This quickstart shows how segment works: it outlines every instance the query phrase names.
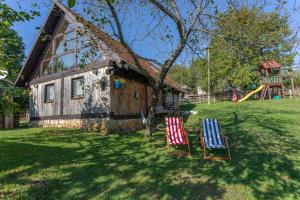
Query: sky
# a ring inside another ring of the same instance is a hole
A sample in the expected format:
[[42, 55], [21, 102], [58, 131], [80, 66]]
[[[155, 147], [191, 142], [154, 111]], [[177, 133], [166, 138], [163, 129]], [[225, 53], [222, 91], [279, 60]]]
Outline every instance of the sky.
[[[22, 38], [25, 44], [25, 54], [28, 55], [38, 35], [39, 31], [35, 27], [41, 27], [46, 19], [47, 16], [51, 8], [51, 4], [43, 0], [39, 0], [39, 2], [43, 2], [45, 3], [39, 3], [39, 9], [41, 16], [36, 17], [32, 20], [28, 22], [22, 22], [16, 23], [12, 28], [17, 31]], [[296, 31], [299, 26], [300, 28], [300, 0], [287, 0], [287, 4], [285, 4], [285, 9], [289, 11], [290, 17], [290, 26], [293, 31]], [[30, 9], [32, 4], [37, 0], [5, 0], [8, 5], [14, 9], [19, 10], [19, 5], [21, 5], [23, 9]], [[146, 45], [151, 45], [150, 43], [145, 45], [138, 45], [137, 51], [143, 55], [151, 57], [156, 56], [154, 48], [150, 48]], [[299, 68], [300, 64], [300, 48], [295, 48], [295, 50], [298, 54], [295, 59], [295, 66], [293, 67]], [[265, 9], [268, 10], [272, 10], [274, 7], [270, 6]], [[131, 32], [126, 32], [129, 34]]]

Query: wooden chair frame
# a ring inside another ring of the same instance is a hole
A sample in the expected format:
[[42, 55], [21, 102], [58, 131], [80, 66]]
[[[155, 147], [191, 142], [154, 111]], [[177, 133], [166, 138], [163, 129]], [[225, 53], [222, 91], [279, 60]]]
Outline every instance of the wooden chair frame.
[[[206, 150], [205, 140], [204, 137], [204, 133], [202, 129], [200, 130], [199, 141], [200, 146], [203, 150], [204, 158], [206, 160], [231, 160], [231, 155], [229, 147], [228, 139], [223, 133], [223, 129], [222, 131], [221, 126], [220, 128], [221, 130], [221, 135], [223, 143], [224, 144], [225, 144], [227, 151], [227, 155], [226, 157], [212, 156], [208, 156]], [[201, 134], [202, 132], [202, 136]], [[219, 125], [220, 126], [220, 123]]]
[[181, 129], [183, 130], [183, 134], [185, 138], [185, 139], [187, 142], [187, 144], [173, 145], [175, 144], [169, 144], [168, 136], [167, 127], [166, 127], [164, 131], [166, 140], [167, 142], [167, 148], [169, 151], [169, 146], [176, 146], [187, 145], [188, 147], [188, 156], [192, 156], [191, 155], [190, 145], [188, 137], [188, 133], [185, 129], [183, 123], [183, 118], [181, 117], [180, 118]]

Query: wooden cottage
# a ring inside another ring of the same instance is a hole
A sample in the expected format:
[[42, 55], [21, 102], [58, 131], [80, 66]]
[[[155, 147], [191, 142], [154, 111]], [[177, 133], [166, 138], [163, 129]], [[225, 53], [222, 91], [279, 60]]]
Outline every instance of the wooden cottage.
[[[39, 36], [32, 49], [16, 81], [16, 86], [30, 88], [30, 119], [32, 123], [45, 127], [60, 127], [97, 129], [104, 132], [125, 131], [142, 128], [141, 111], [146, 115], [151, 101], [152, 90], [146, 78], [138, 67], [132, 63], [135, 63], [125, 47], [95, 26], [71, 10], [59, 3], [54, 3], [50, 13]], [[167, 78], [165, 82], [165, 90], [161, 96], [158, 108], [159, 112], [173, 111], [179, 108], [179, 94], [184, 91], [173, 81]], [[152, 63], [140, 59], [143, 69], [154, 77], [158, 77], [158, 70]]]

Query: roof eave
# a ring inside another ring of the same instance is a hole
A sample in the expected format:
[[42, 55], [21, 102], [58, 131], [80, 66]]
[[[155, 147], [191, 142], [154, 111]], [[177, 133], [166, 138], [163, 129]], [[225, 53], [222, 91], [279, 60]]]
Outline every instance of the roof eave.
[[40, 41], [43, 34], [43, 31], [46, 26], [49, 22], [50, 17], [53, 13], [55, 10], [55, 8], [57, 5], [55, 2], [52, 6], [52, 7], [45, 20], [41, 29], [35, 38], [34, 44], [31, 49], [27, 57], [25, 62], [20, 71], [14, 84], [15, 84], [16, 87], [27, 87], [26, 84], [27, 81], [24, 82], [24, 77], [21, 76], [24, 76], [23, 73], [27, 66], [32, 56], [32, 55], [37, 47], [38, 46], [38, 42]]

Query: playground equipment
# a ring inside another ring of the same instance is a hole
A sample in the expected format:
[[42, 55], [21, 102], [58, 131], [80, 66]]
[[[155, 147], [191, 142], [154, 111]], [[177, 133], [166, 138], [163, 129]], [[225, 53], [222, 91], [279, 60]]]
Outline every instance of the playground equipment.
[[291, 87], [292, 95], [293, 97], [294, 95], [294, 90], [293, 81], [290, 69], [282, 67], [282, 65], [275, 61], [266, 61], [264, 62], [260, 63], [258, 72], [259, 74], [261, 83], [265, 85], [261, 94], [260, 99], [263, 100], [267, 98], [272, 99], [273, 96], [278, 96], [283, 99], [288, 90], [287, 87], [289, 86], [286, 84], [290, 79], [291, 85], [288, 87]]
[[[258, 69], [258, 74], [260, 79], [261, 85], [259, 87], [238, 100], [238, 102], [241, 102], [246, 100], [251, 96], [261, 91], [260, 99], [263, 100], [267, 98], [272, 99], [280, 99], [285, 97], [287, 93], [292, 97], [294, 96], [294, 89], [293, 80], [290, 69], [282, 67], [278, 62], [274, 61], [264, 61], [266, 62], [261, 62]], [[291, 84], [289, 89], [287, 84], [285, 84], [290, 80]], [[232, 101], [236, 101], [236, 99], [232, 99]]]
[[[293, 97], [294, 95], [294, 87], [293, 80], [291, 72], [292, 70], [289, 68], [285, 68], [277, 62], [275, 61], [267, 61], [260, 63], [258, 71], [259, 79], [260, 77], [261, 86], [245, 95], [245, 96], [238, 100], [237, 99], [237, 94], [236, 90], [233, 90], [232, 97], [232, 101], [237, 102], [235, 101], [241, 102], [246, 100], [251, 96], [261, 91], [260, 99], [263, 100], [267, 98], [272, 99], [278, 99], [276, 100], [283, 98], [288, 95], [288, 96]], [[287, 83], [290, 81], [290, 84]]]
[[247, 100], [250, 96], [251, 96], [256, 93], [264, 89], [265, 87], [265, 85], [262, 85], [255, 90], [249, 93], [242, 98], [237, 101], [240, 102]]

